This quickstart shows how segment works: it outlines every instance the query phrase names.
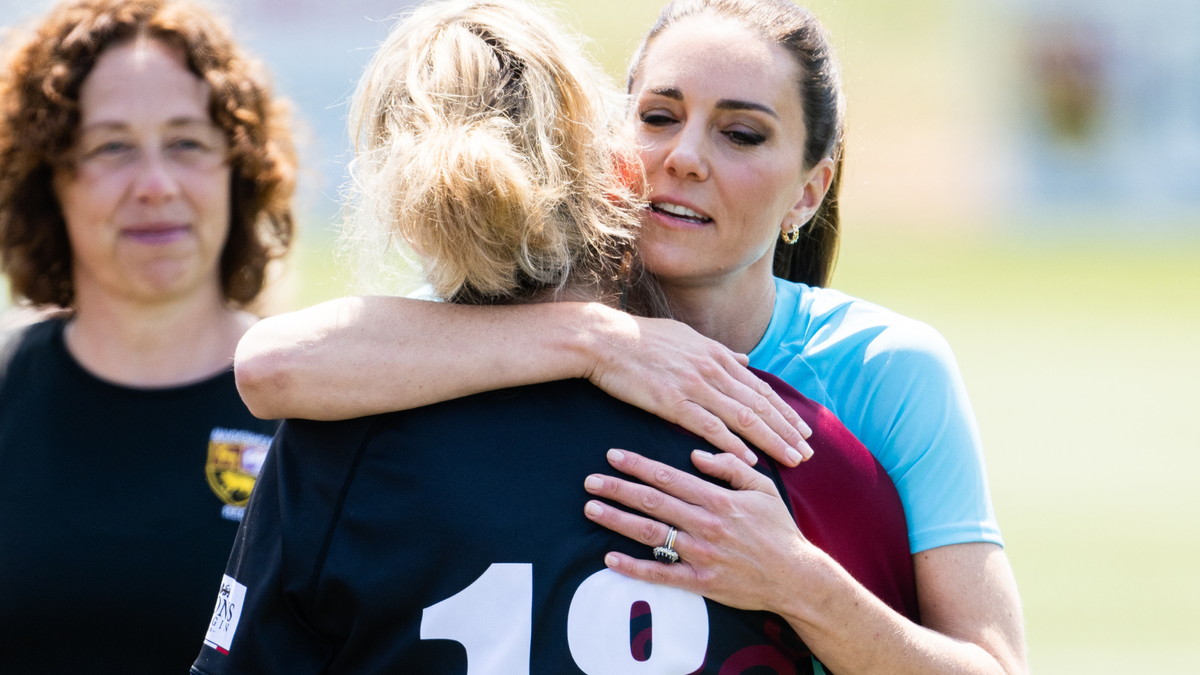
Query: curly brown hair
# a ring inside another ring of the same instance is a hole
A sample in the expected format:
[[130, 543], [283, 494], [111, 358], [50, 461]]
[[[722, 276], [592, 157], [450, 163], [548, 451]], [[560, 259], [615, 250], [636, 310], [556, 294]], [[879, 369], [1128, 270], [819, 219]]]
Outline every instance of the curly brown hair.
[[13, 299], [24, 299], [36, 305], [72, 306], [75, 294], [72, 276], [72, 255], [63, 216], [51, 182], [55, 171], [72, 170], [71, 154], [80, 122], [79, 90], [102, 52], [111, 46], [144, 35], [181, 49], [189, 69], [210, 86], [210, 118], [227, 136], [232, 177], [230, 230], [220, 260], [220, 278], [226, 300], [242, 306], [256, 298], [264, 287], [267, 263], [287, 253], [295, 228], [290, 204], [295, 182], [296, 158], [284, 103], [274, 100], [258, 65], [247, 57], [235, 43], [229, 30], [216, 16], [186, 0], [72, 0], [58, 4], [27, 38], [11, 48], [0, 84], [0, 269], [8, 273]]

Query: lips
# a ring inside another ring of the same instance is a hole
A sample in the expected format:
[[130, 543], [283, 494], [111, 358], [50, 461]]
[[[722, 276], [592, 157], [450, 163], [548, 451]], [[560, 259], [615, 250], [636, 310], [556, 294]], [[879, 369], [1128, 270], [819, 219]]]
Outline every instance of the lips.
[[123, 228], [121, 232], [123, 236], [137, 243], [149, 245], [162, 245], [176, 242], [189, 235], [191, 228], [188, 224], [164, 223], [160, 224], [149, 224]]
[[712, 218], [683, 205], [667, 202], [653, 202], [650, 207], [652, 211], [679, 220], [698, 225], [708, 224], [712, 222]]

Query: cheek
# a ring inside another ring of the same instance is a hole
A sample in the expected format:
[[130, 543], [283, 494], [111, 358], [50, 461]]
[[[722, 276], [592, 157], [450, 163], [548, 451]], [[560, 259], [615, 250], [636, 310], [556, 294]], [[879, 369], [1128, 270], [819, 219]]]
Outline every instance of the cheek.
[[766, 229], [778, 228], [800, 195], [796, 188], [800, 171], [794, 162], [776, 161], [747, 165], [727, 182], [729, 199], [737, 200], [747, 218]]
[[639, 134], [635, 137], [635, 141], [639, 150], [639, 155], [643, 168], [647, 175], [652, 175], [662, 168], [665, 158], [665, 144], [660, 142], [656, 142], [655, 137], [644, 134]]
[[74, 248], [87, 242], [101, 238], [105, 232], [104, 224], [110, 220], [118, 206], [123, 190], [119, 179], [110, 175], [95, 175], [82, 171], [69, 179], [55, 178], [54, 188], [69, 237]]
[[766, 204], [762, 199], [766, 196], [771, 203], [778, 194], [780, 179], [779, 169], [774, 162], [752, 161], [727, 162], [725, 172], [727, 190], [741, 196], [742, 201], [758, 204], [759, 209]]
[[768, 172], [751, 169], [740, 171], [730, 171], [722, 183], [723, 201], [730, 207], [739, 224], [738, 229], [745, 245], [756, 249], [760, 247], [761, 242], [770, 238], [770, 231], [777, 225], [776, 220], [783, 218], [777, 207], [780, 198], [779, 190], [772, 180], [773, 176]]
[[205, 234], [210, 237], [216, 237], [223, 241], [229, 228], [231, 211], [231, 171], [227, 166], [218, 169], [200, 172], [189, 177], [189, 196], [193, 208], [204, 225]]

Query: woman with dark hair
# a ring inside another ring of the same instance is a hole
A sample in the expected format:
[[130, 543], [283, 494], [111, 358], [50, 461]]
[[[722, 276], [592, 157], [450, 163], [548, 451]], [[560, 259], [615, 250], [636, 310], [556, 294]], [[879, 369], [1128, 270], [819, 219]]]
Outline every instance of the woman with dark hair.
[[15, 38], [0, 83], [0, 260], [18, 303], [47, 310], [54, 316], [0, 338], [0, 539], [0, 672], [17, 673], [111, 671], [159, 673], [186, 669], [211, 609], [211, 596], [276, 424], [252, 417], [238, 398], [230, 365], [236, 343], [257, 318], [245, 310], [262, 292], [269, 262], [286, 252], [292, 236], [291, 198], [295, 165], [286, 118], [255, 64], [246, 58], [218, 19], [185, 0], [77, 0], [56, 5], [28, 36]]
[[[605, 553], [649, 556], [652, 549], [587, 520], [580, 512], [587, 477], [614, 479], [606, 460], [628, 469], [638, 458], [611, 448], [636, 448], [665, 467], [690, 465], [756, 494], [770, 494], [789, 519], [783, 493], [798, 523], [880, 604], [915, 621], [918, 614], [900, 496], [869, 453], [829, 413], [765, 373], [779, 397], [813, 420], [814, 463], [791, 469], [763, 460], [759, 472], [732, 456], [694, 450], [701, 441], [579, 379], [546, 383], [469, 396], [416, 409], [333, 422], [287, 420], [276, 438], [230, 558], [208, 635], [192, 672], [212, 675], [240, 673], [443, 673], [508, 674], [730, 673], [770, 664], [780, 672], [821, 672], [809, 649], [779, 617], [707, 601], [698, 594], [630, 579], [605, 568]], [[388, 239], [411, 246], [433, 287], [450, 304], [538, 306], [585, 300], [651, 315], [662, 309], [630, 246], [639, 224], [638, 196], [622, 182], [621, 97], [564, 31], [535, 8], [507, 0], [457, 0], [425, 6], [399, 24], [376, 54], [356, 93], [350, 127], [357, 142], [348, 236], [361, 243]], [[708, 484], [694, 472], [681, 472], [677, 486], [693, 493]], [[654, 554], [666, 561], [679, 558], [668, 535]]]
[[[838, 64], [825, 30], [811, 13], [784, 0], [680, 0], [667, 6], [639, 49], [631, 67], [629, 121], [640, 146], [648, 193], [638, 248], [679, 322], [636, 318], [596, 304], [560, 303], [547, 307], [464, 308], [396, 298], [352, 298], [260, 323], [238, 347], [238, 385], [255, 413], [327, 418], [409, 407], [500, 386], [585, 376], [616, 396], [719, 439], [717, 416], [739, 432], [776, 431], [776, 448], [788, 440], [783, 424], [752, 426], [737, 353], [829, 409], [867, 446], [894, 482], [904, 505], [921, 622], [879, 602], [787, 514], [788, 503], [768, 491], [700, 484], [674, 469], [624, 453], [612, 464], [645, 484], [596, 475], [586, 483], [588, 491], [649, 515], [649, 519], [591, 500], [584, 509], [589, 518], [652, 547], [671, 540], [682, 559], [678, 565], [635, 559], [620, 551], [605, 558], [610, 568], [635, 578], [674, 585], [738, 607], [770, 610], [784, 617], [822, 662], [836, 673], [1020, 673], [1026, 670], [1018, 594], [991, 507], [978, 430], [953, 355], [941, 336], [923, 324], [827, 288], [838, 236], [837, 192], [843, 153], [844, 108]], [[798, 473], [821, 464], [819, 451]], [[703, 402], [718, 416], [697, 412]]]

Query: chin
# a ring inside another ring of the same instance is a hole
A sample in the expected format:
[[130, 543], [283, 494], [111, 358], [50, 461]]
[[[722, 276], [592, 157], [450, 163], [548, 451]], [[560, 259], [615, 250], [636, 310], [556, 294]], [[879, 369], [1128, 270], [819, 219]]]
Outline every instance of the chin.
[[138, 270], [131, 280], [135, 290], [133, 295], [143, 302], [156, 303], [181, 299], [203, 290], [209, 282], [208, 275], [201, 274], [195, 265], [160, 263]]
[[683, 247], [659, 245], [645, 241], [639, 247], [645, 269], [656, 276], [660, 283], [669, 284], [673, 281], [694, 277], [699, 270], [696, 265], [698, 258], [693, 252]]

